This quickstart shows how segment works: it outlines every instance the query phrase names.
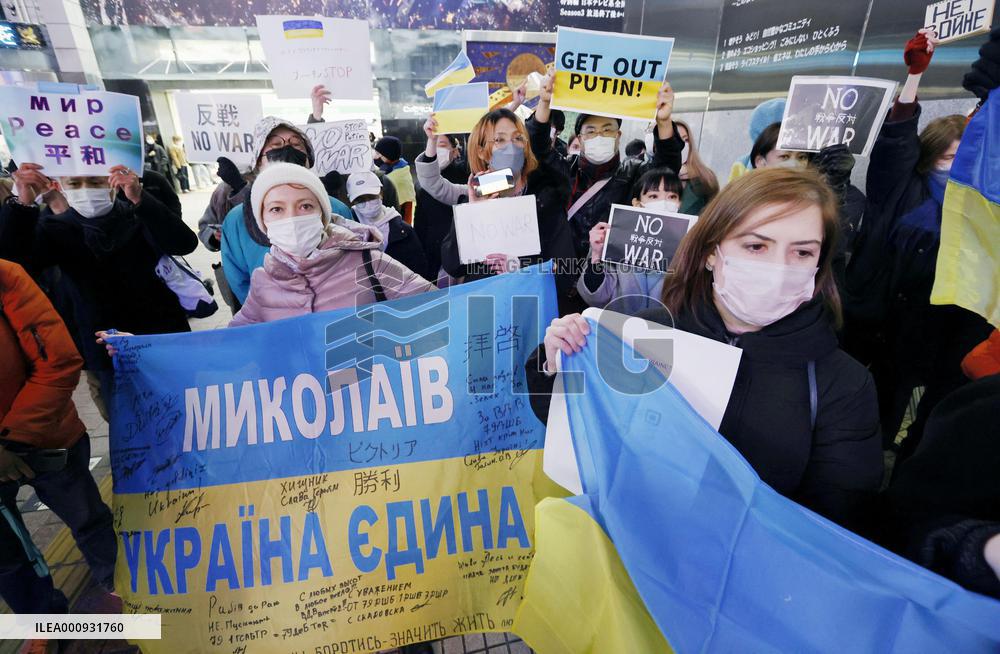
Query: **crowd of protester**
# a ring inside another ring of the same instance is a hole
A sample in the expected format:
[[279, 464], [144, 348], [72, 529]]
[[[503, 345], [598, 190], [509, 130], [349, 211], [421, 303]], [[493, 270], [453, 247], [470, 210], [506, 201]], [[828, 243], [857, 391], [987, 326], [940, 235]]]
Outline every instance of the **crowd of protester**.
[[[590, 328], [579, 312], [588, 307], [608, 308], [741, 348], [739, 370], [719, 431], [775, 491], [976, 591], [1000, 598], [1000, 448], [995, 417], [1000, 409], [1000, 337], [984, 318], [959, 307], [931, 305], [945, 184], [968, 117], [957, 115], [935, 119], [920, 131], [919, 81], [935, 53], [935, 35], [922, 30], [904, 48], [908, 76], [876, 140], [863, 193], [849, 181], [855, 158], [841, 145], [812, 154], [777, 149], [783, 101], [768, 101], [755, 110], [749, 127], [754, 146], [723, 188], [700, 157], [692, 130], [673, 116], [674, 88], [661, 86], [651, 137], [623, 146], [620, 119], [580, 114], [566, 143], [561, 139], [565, 117], [551, 108], [553, 79], [545, 77], [537, 107], [527, 120], [503, 107], [480, 118], [465, 142], [437, 134], [433, 116], [425, 123], [426, 147], [411, 166], [391, 135], [375, 142], [373, 170], [319, 178], [309, 170], [316, 155], [307, 135], [286, 120], [267, 117], [254, 129], [254, 166], [247, 172], [222, 159], [216, 187], [195, 232], [184, 223], [172, 171], [182, 192], [190, 187], [182, 149], [148, 143], [157, 170], [111, 169], [107, 177], [49, 178], [37, 163], [19, 161], [11, 183], [0, 186], [0, 347], [6, 364], [0, 382], [0, 494], [6, 520], [0, 520], [0, 595], [16, 612], [65, 612], [67, 602], [48, 576], [36, 574], [15, 500], [19, 483], [28, 483], [70, 527], [95, 576], [110, 589], [115, 546], [110, 517], [87, 470], [89, 442], [70, 397], [82, 370], [106, 418], [113, 410], [113, 333], [158, 334], [189, 330], [187, 310], [156, 270], [162, 256], [182, 257], [201, 245], [220, 254], [234, 327], [397, 298], [505, 273], [551, 259], [560, 312], [526, 366], [533, 410], [544, 423], [559, 359], [583, 348]], [[459, 254], [452, 207], [491, 200], [476, 193], [472, 176], [504, 169], [513, 173], [513, 187], [500, 195], [534, 197], [541, 253], [521, 258], [498, 252], [468, 264]], [[697, 216], [666, 272], [637, 271], [601, 261], [613, 203]], [[964, 85], [982, 99], [1000, 82], [1000, 31], [995, 29]], [[59, 472], [33, 471], [31, 451], [66, 447], [69, 456]], [[317, 86], [310, 121], [320, 121], [329, 93]]]

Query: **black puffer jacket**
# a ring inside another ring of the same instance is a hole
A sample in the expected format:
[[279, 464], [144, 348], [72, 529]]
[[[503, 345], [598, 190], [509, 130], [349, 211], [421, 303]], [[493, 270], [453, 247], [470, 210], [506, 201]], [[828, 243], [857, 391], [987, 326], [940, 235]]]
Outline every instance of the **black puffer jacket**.
[[[860, 506], [879, 490], [883, 469], [876, 397], [872, 378], [862, 366], [839, 349], [828, 311], [820, 300], [814, 300], [783, 319], [755, 333], [730, 336], [714, 306], [703, 309], [699, 317], [681, 314], [675, 324], [677, 328], [741, 348], [743, 352], [732, 393], [719, 432], [736, 447], [765, 482], [782, 494], [843, 525], [853, 527]], [[546, 421], [553, 379], [538, 371], [545, 351], [541, 347], [526, 365], [531, 405], [540, 419]], [[638, 315], [645, 319], [670, 326], [670, 317], [664, 309], [651, 309]]]
[[[441, 251], [444, 240], [451, 230], [453, 219], [453, 207], [437, 200], [422, 188], [418, 190], [413, 226], [424, 250], [427, 263], [427, 280], [435, 282], [441, 267]], [[442, 177], [455, 184], [467, 184], [470, 172], [465, 160], [461, 158], [452, 162], [441, 171]]]
[[[643, 173], [654, 168], [666, 167], [678, 173], [682, 164], [681, 158], [684, 143], [675, 127], [673, 137], [665, 140], [657, 138], [654, 143], [653, 160], [644, 164], [627, 158], [620, 163], [609, 182], [580, 208], [570, 220], [575, 255], [579, 258], [585, 258], [589, 250], [589, 232], [596, 223], [608, 220], [611, 204], [631, 205], [632, 190], [635, 183]], [[571, 197], [573, 184], [580, 172], [580, 162], [577, 156], [563, 158], [552, 148], [550, 124], [537, 122], [533, 114], [525, 123], [530, 136], [532, 151], [540, 161], [546, 161], [560, 170], [569, 180]], [[568, 198], [565, 209], [569, 210], [570, 198]]]
[[433, 279], [428, 272], [427, 259], [420, 239], [416, 233], [415, 228], [405, 223], [402, 218], [398, 216], [389, 221], [389, 235], [385, 253], [408, 268], [416, 274], [429, 280]]
[[[155, 268], [162, 254], [187, 255], [197, 247], [198, 237], [181, 219], [179, 200], [175, 205], [162, 202], [146, 188], [138, 207], [120, 195], [112, 210], [120, 216], [118, 224], [129, 236], [104, 251], [88, 246], [84, 225], [88, 220], [72, 210], [40, 220], [38, 207], [25, 207], [10, 199], [0, 208], [0, 257], [17, 262], [29, 269], [38, 270], [57, 264], [78, 293], [73, 304], [79, 342], [93, 342], [95, 330], [114, 328], [138, 334], [172, 333], [190, 330], [185, 312], [176, 296], [156, 274]], [[89, 347], [83, 349], [87, 369], [111, 368], [110, 356], [93, 357]]]
[[[567, 180], [558, 170], [541, 162], [539, 167], [529, 175], [524, 195], [535, 195], [541, 252], [538, 256], [520, 257], [521, 268], [550, 260], [556, 260], [555, 280], [561, 307], [575, 285], [576, 276], [572, 274], [569, 263], [574, 257], [573, 245], [565, 210], [568, 188]], [[453, 277], [464, 277], [464, 281], [473, 281], [495, 275], [484, 263], [462, 264], [453, 223], [442, 245], [442, 268]]]

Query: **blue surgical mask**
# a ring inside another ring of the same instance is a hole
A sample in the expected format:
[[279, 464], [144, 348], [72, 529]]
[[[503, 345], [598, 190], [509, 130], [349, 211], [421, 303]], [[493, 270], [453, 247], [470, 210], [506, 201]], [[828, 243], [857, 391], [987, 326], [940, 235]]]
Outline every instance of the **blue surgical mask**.
[[515, 178], [520, 174], [524, 166], [525, 157], [523, 148], [518, 147], [511, 143], [506, 144], [508, 145], [498, 148], [494, 148], [490, 161], [490, 168], [495, 171], [510, 168]]

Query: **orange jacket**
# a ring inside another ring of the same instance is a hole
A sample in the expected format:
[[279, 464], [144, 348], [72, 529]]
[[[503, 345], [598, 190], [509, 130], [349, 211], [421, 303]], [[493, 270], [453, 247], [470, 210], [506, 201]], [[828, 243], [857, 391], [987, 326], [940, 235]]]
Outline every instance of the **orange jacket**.
[[83, 435], [85, 428], [77, 413], [71, 396], [79, 380], [82, 360], [62, 320], [42, 291], [19, 265], [0, 259], [0, 438], [42, 448], [69, 448]]
[[1000, 328], [992, 332], [988, 339], [978, 345], [966, 355], [962, 362], [962, 369], [965, 375], [971, 379], [975, 380], [1000, 373]]

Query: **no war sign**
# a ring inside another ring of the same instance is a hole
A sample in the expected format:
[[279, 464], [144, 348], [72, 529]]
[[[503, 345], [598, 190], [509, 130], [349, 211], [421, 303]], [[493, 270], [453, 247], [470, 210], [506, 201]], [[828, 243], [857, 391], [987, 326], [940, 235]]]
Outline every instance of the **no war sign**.
[[665, 77], [674, 39], [669, 38], [626, 35], [560, 27], [557, 36], [556, 71], [552, 107], [596, 115], [645, 120], [652, 120], [655, 116], [657, 93]]
[[777, 147], [783, 150], [817, 152], [828, 146], [845, 144], [852, 154], [865, 157], [869, 155], [886, 116], [897, 86], [895, 82], [869, 78], [847, 77], [797, 76], [792, 78]]
[[603, 262], [618, 264], [621, 271], [633, 272], [642, 270], [666, 272], [683, 237], [695, 223], [696, 217], [684, 214], [652, 212], [647, 209], [613, 204], [609, 221], [609, 228], [601, 258]]
[[252, 94], [218, 94], [176, 93], [174, 99], [182, 128], [186, 155], [189, 161], [196, 163], [213, 163], [220, 157], [227, 157], [239, 167], [249, 167], [253, 162], [253, 127], [262, 117], [262, 107], [260, 97]]
[[14, 160], [17, 164], [30, 162], [42, 165], [46, 174], [53, 177], [66, 176], [106, 176], [111, 166], [122, 165], [141, 172], [143, 161], [141, 142], [142, 131], [138, 98], [132, 95], [88, 90], [73, 84], [39, 84], [37, 88], [8, 86], [0, 87], [0, 99], [3, 133]]

